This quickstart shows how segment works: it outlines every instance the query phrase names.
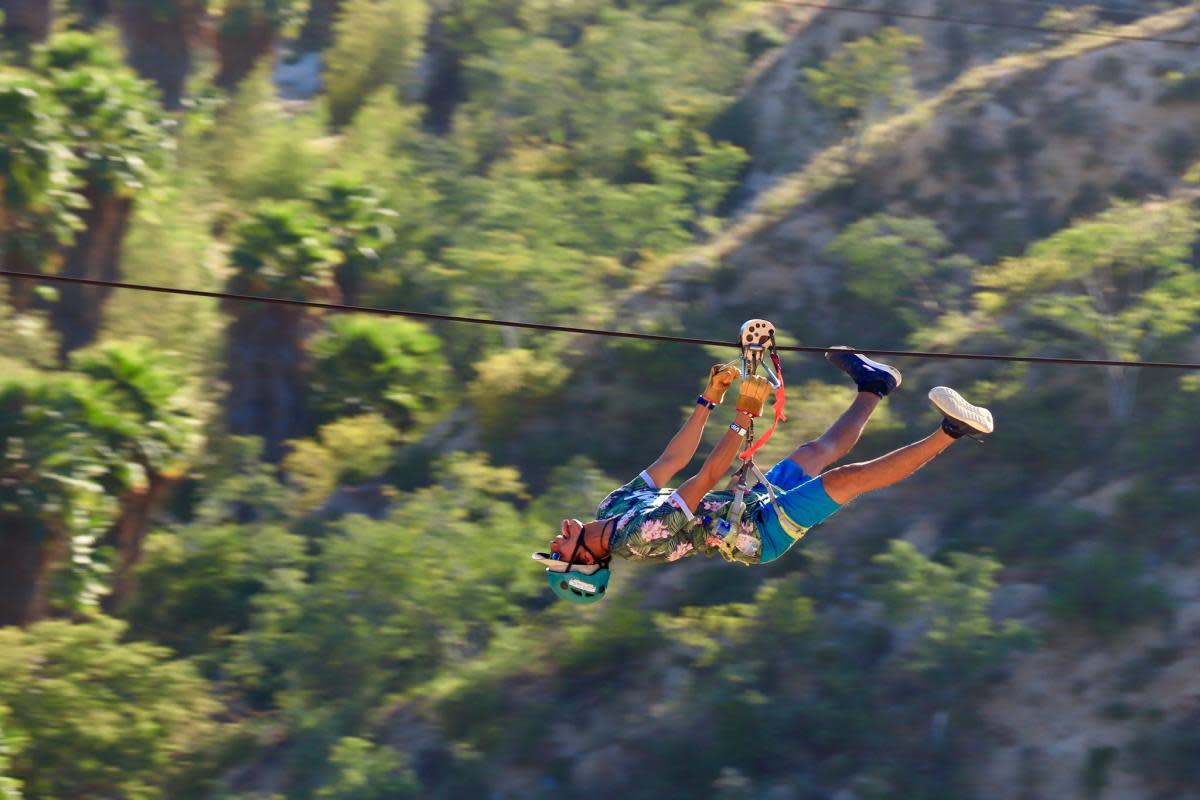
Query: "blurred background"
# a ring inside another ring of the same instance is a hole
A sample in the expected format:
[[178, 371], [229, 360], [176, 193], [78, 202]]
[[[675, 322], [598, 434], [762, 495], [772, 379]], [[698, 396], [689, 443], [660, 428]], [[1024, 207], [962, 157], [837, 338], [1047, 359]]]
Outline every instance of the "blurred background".
[[[59, 799], [712, 798], [720, 800], [1000, 800], [1200, 798], [1200, 373], [897, 358], [906, 375], [853, 454], [864, 460], [933, 430], [926, 390], [944, 383], [993, 408], [998, 432], [982, 446], [965, 441], [904, 484], [860, 499], [771, 566], [751, 569], [696, 557], [667, 567], [616, 563], [611, 597], [587, 609], [554, 604], [529, 554], [656, 458], [726, 349], [447, 322], [425, 322], [5, 278], [0, 305], [0, 799]], [[1200, 362], [1200, 15], [1194, 2], [977, 0], [845, 0], [837, 4], [731, 0], [0, 0], [0, 260], [12, 271], [731, 341], [745, 318], [772, 319], [786, 344]], [[790, 416], [759, 459], [766, 466], [832, 422], [854, 391], [818, 354], [785, 353]]]

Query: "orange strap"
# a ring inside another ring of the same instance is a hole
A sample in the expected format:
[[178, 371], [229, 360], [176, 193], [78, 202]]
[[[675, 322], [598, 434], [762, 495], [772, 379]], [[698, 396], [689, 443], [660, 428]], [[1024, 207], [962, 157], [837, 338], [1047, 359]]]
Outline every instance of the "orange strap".
[[783, 374], [779, 357], [773, 350], [770, 355], [780, 384], [775, 390], [774, 421], [768, 430], [749, 447], [739, 455], [739, 459], [748, 460], [769, 440], [780, 421], [786, 421], [785, 410], [786, 395]]

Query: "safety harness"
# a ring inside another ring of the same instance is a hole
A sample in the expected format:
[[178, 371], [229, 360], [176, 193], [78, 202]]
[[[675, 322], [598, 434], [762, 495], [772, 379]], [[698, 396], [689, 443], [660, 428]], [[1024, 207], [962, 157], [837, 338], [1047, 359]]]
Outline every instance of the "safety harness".
[[[774, 488], [754, 460], [754, 454], [771, 438], [779, 422], [786, 421], [785, 410], [786, 393], [782, 369], [776, 346], [774, 324], [762, 319], [752, 319], [742, 324], [739, 334], [743, 379], [758, 374], [758, 369], [763, 368], [764, 376], [775, 389], [774, 420], [761, 438], [755, 439], [754, 420], [750, 421], [745, 440], [745, 446], [739, 457], [742, 463], [732, 477], [731, 483], [734, 487], [734, 496], [725, 519], [717, 521], [716, 531], [721, 540], [719, 549], [727, 560], [733, 560], [745, 506], [745, 495], [751, 485], [749, 477], [766, 487], [772, 506], [777, 502]], [[771, 367], [764, 364], [764, 357], [770, 357]]]

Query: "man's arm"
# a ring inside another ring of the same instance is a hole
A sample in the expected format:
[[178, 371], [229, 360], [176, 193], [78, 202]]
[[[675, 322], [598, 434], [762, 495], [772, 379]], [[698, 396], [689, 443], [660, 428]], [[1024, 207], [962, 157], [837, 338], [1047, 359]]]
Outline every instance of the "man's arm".
[[[683, 483], [677, 491], [679, 497], [693, 513], [697, 511], [704, 496], [715, 487], [728, 471], [744, 440], [744, 434], [730, 428], [725, 434], [705, 461], [698, 473]], [[749, 427], [752, 417], [748, 412], [739, 410], [735, 416], [733, 424], [743, 431]]]
[[[677, 472], [690, 463], [696, 452], [711, 411], [707, 406], [698, 402], [690, 417], [670, 441], [659, 458], [645, 470], [657, 488], [661, 488], [669, 484]], [[714, 365], [710, 371], [708, 386], [702, 395], [709, 403], [720, 405], [728, 388], [740, 375], [740, 370], [730, 365]]]
[[677, 472], [686, 466], [692, 460], [698, 447], [703, 431], [711, 412], [706, 406], [697, 404], [686, 422], [670, 441], [661, 455], [646, 470], [657, 488], [661, 488], [669, 484]]

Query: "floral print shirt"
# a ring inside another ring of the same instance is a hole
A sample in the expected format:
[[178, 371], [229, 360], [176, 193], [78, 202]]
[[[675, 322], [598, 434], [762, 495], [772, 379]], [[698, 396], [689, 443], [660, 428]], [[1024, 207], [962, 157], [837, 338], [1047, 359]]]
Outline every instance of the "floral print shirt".
[[[750, 565], [760, 563], [762, 554], [762, 535], [757, 522], [767, 495], [748, 491], [744, 498], [746, 506], [739, 526], [734, 531], [726, 521], [733, 498], [731, 490], [707, 493], [695, 514], [691, 516], [672, 488], [654, 488], [643, 472], [638, 477], [609, 494], [597, 509], [597, 519], [617, 519], [610, 543], [612, 554], [632, 561], [669, 562], [700, 553], [710, 556], [721, 554], [728, 560]], [[725, 537], [731, 537], [731, 547], [721, 548]]]

